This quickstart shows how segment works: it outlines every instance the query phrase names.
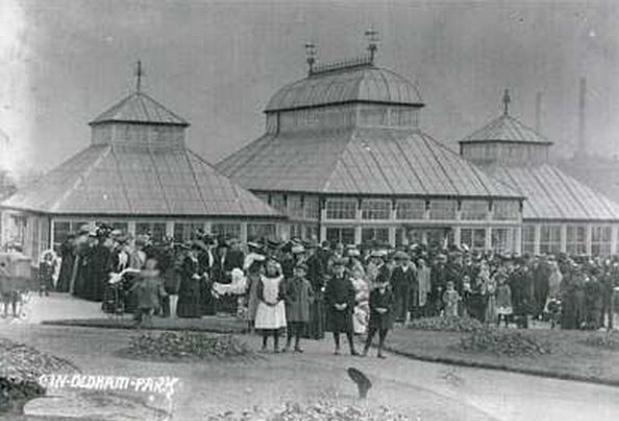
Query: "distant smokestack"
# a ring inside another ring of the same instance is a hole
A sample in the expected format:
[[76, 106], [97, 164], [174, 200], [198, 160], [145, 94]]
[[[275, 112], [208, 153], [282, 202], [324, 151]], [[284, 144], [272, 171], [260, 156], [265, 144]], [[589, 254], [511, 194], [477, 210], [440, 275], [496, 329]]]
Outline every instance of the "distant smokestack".
[[539, 133], [541, 132], [542, 104], [542, 94], [541, 92], [537, 92], [536, 96], [535, 121], [535, 130]]
[[578, 142], [577, 149], [577, 155], [582, 157], [587, 153], [586, 148], [586, 94], [587, 88], [586, 84], [586, 80], [584, 77], [580, 79], [579, 102]]

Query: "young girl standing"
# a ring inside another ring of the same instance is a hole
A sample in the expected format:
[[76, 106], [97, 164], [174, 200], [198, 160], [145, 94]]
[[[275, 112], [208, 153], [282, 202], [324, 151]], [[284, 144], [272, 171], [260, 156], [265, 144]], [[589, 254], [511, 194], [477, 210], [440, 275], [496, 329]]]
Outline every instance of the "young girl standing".
[[279, 353], [279, 334], [281, 329], [286, 327], [286, 313], [284, 301], [284, 283], [279, 264], [272, 256], [266, 263], [266, 272], [261, 278], [257, 286], [257, 293], [259, 301], [256, 312], [255, 324], [255, 328], [262, 331], [263, 339], [262, 352], [266, 351], [267, 347], [268, 337], [273, 335], [274, 349], [274, 353]]

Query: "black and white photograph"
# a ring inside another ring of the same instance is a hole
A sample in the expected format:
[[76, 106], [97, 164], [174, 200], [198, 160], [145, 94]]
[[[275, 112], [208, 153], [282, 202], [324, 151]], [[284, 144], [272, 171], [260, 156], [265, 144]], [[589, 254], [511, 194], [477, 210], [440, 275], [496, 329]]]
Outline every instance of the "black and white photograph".
[[619, 419], [619, 2], [608, 0], [318, 0], [1, 0], [0, 5], [0, 419], [28, 421], [612, 421]]

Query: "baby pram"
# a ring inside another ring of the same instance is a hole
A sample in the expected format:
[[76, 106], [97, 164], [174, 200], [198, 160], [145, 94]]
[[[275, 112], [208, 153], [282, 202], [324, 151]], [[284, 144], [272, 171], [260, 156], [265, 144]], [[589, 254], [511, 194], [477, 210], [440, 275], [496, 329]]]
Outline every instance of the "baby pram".
[[122, 318], [125, 313], [132, 313], [135, 309], [130, 290], [134, 282], [135, 277], [140, 271], [136, 269], [128, 268], [119, 273], [112, 273], [108, 281], [104, 295], [104, 299], [102, 305], [102, 310], [111, 317], [117, 317]]

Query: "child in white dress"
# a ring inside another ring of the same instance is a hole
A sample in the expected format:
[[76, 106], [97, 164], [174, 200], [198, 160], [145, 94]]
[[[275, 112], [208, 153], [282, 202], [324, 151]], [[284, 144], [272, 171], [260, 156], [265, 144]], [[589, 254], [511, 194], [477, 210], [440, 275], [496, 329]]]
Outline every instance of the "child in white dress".
[[255, 328], [262, 331], [263, 339], [263, 345], [262, 350], [266, 351], [267, 347], [268, 337], [273, 335], [274, 345], [274, 352], [279, 354], [279, 339], [280, 329], [287, 327], [284, 297], [284, 278], [281, 274], [278, 262], [271, 258], [267, 261], [266, 268], [266, 273], [261, 278], [257, 288], [259, 302], [256, 311]]

